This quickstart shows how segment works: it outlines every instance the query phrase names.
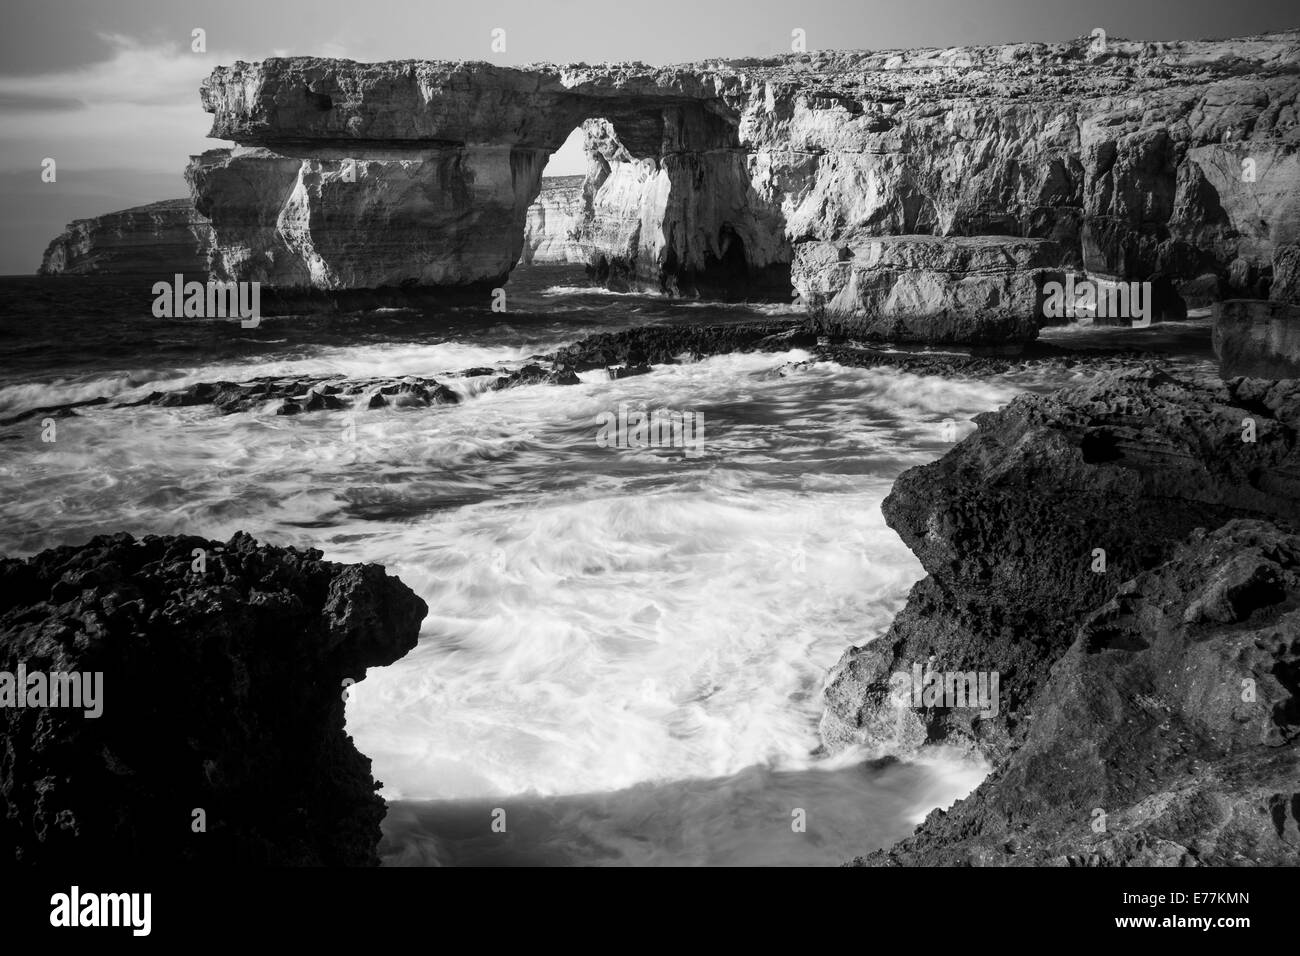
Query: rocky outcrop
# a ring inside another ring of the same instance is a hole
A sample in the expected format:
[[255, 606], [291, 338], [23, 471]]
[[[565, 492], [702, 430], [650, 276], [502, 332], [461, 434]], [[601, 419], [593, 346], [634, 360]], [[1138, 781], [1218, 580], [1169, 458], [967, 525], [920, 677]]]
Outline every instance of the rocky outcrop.
[[[1219, 385], [1184, 382], [1149, 367], [1102, 373], [1089, 383], [1046, 396], [1022, 395], [1001, 411], [977, 417], [979, 430], [938, 461], [903, 473], [881, 508], [927, 571], [886, 634], [845, 654], [828, 679], [822, 735], [829, 750], [857, 743], [900, 755], [936, 742], [976, 750], [995, 762], [992, 776], [950, 813], [934, 812], [914, 838], [865, 862], [907, 864], [1300, 862], [1300, 844], [1291, 804], [1295, 795], [1300, 561], [1300, 382], [1236, 379]], [[973, 700], [967, 680], [952, 675], [983, 675], [992, 699]], [[968, 689], [964, 696], [925, 695], [936, 686]]]
[[188, 198], [167, 200], [70, 223], [65, 232], [49, 244], [37, 273], [43, 275], [146, 275], [171, 277], [174, 273], [207, 274], [208, 252], [212, 240], [209, 222], [195, 211], [192, 201]]
[[1042, 320], [1045, 283], [1064, 280], [1058, 246], [1050, 240], [988, 236], [943, 238], [935, 236], [863, 236], [835, 242], [808, 242], [796, 246], [794, 274], [806, 277], [805, 304], [820, 329], [867, 340], [977, 344], [1035, 339]]
[[155, 864], [375, 865], [384, 803], [376, 794], [368, 759], [358, 753], [344, 729], [344, 680], [360, 680], [368, 667], [389, 664], [414, 647], [427, 606], [409, 589], [375, 565], [341, 565], [323, 561], [319, 551], [262, 546], [240, 533], [224, 544], [198, 538], [118, 535], [43, 552], [28, 560], [0, 559], [0, 672], [100, 674], [99, 716], [64, 707], [9, 704], [0, 710], [5, 742], [0, 768], [0, 840], [12, 863], [71, 865], [92, 859]]
[[843, 243], [851, 237], [996, 235], [1054, 241], [1063, 266], [1112, 280], [1163, 280], [1199, 294], [1267, 273], [1275, 246], [1295, 241], [1300, 221], [1297, 101], [1300, 34], [1289, 33], [1222, 41], [1025, 44], [985, 48], [813, 54], [657, 68], [641, 65], [508, 67], [416, 61], [370, 64], [310, 58], [219, 67], [203, 85], [204, 106], [214, 114], [213, 135], [242, 145], [197, 158], [190, 171], [198, 208], [213, 217], [221, 276], [332, 288], [376, 284], [498, 284], [517, 260], [544, 162], [574, 127], [591, 118], [605, 121], [609, 136], [588, 135], [591, 265], [600, 276], [680, 292], [789, 296], [790, 284], [810, 295], [833, 287], [839, 257], [794, 254], [805, 243]]
[[1088, 616], [1042, 690], [1022, 745], [974, 794], [947, 811], [935, 810], [912, 838], [860, 861], [876, 865], [1009, 865], [1174, 866], [1297, 865], [1300, 861], [1300, 537], [1262, 521], [1235, 521], [1181, 544], [1168, 562], [1121, 585], [1114, 597]]
[[581, 237], [585, 215], [584, 188], [585, 176], [567, 176], [563, 177], [543, 177], [540, 193], [527, 212], [521, 265], [542, 264], [586, 264], [588, 260], [587, 250]]
[[[1183, 382], [1151, 368], [1102, 373], [1088, 384], [1046, 396], [1021, 396], [1001, 411], [978, 416], [979, 430], [937, 461], [902, 474], [882, 506], [887, 521], [915, 553], [927, 572], [885, 636], [847, 652], [829, 677], [821, 735], [830, 749], [861, 743], [902, 751], [926, 741], [971, 746], [996, 759], [1023, 732], [1050, 669], [1070, 645], [1083, 618], [1113, 596], [1120, 583], [1163, 562], [1196, 528], [1215, 528], [1236, 517], [1300, 521], [1300, 383], [1239, 379], [1216, 387]], [[996, 714], [939, 706], [901, 710], [893, 705], [891, 677], [918, 666], [941, 673], [999, 672], [1001, 698]]]
[[1264, 378], [1300, 378], [1300, 304], [1290, 304], [1284, 301], [1252, 300], [1230, 300], [1214, 305], [1213, 344], [1223, 377], [1248, 376]]

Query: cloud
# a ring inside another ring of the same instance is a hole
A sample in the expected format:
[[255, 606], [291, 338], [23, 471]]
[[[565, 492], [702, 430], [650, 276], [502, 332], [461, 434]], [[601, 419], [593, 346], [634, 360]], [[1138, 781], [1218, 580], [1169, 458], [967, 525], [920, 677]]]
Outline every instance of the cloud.
[[210, 121], [199, 104], [198, 87], [217, 61], [215, 56], [194, 54], [175, 45], [145, 44], [123, 35], [101, 35], [114, 52], [108, 60], [72, 69], [20, 77], [0, 76], [0, 122], [6, 133], [0, 144], [0, 170], [11, 171], [34, 168], [45, 155], [58, 159], [60, 172], [104, 167], [138, 170], [180, 170], [191, 152], [201, 151]]

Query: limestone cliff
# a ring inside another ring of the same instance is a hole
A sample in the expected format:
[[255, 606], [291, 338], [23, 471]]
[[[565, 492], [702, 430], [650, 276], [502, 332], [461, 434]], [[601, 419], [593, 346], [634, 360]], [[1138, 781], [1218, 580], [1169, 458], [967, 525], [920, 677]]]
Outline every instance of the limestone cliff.
[[524, 245], [520, 265], [570, 263], [585, 264], [588, 260], [586, 248], [580, 235], [584, 219], [584, 176], [567, 176], [563, 177], [544, 177], [539, 195], [528, 209], [525, 225]]
[[134, 274], [170, 276], [175, 273], [207, 273], [207, 254], [211, 243], [211, 230], [207, 220], [196, 212], [190, 198], [166, 200], [70, 223], [65, 232], [49, 243], [38, 271], [42, 275]]
[[[197, 157], [189, 170], [198, 208], [213, 219], [217, 237], [215, 267], [223, 276], [329, 289], [407, 283], [457, 286], [499, 284], [522, 253], [526, 223], [547, 157], [586, 119], [606, 120], [610, 135], [589, 179], [591, 261], [597, 274], [674, 291], [789, 297], [791, 284], [812, 304], [850, 321], [880, 298], [841, 297], [826, 269], [855, 273], [862, 238], [919, 235], [962, 237], [993, 235], [1053, 241], [1062, 267], [1128, 280], [1167, 279], [1198, 303], [1230, 294], [1255, 295], [1277, 245], [1296, 241], [1300, 220], [1299, 33], [1218, 41], [1070, 43], [859, 53], [830, 52], [659, 68], [641, 65], [500, 67], [489, 64], [410, 61], [369, 64], [299, 57], [217, 68], [203, 85], [203, 106], [214, 115], [213, 136], [241, 144]], [[930, 311], [945, 320], [952, 295], [934, 295]], [[798, 255], [806, 243], [831, 243], [836, 254]]]

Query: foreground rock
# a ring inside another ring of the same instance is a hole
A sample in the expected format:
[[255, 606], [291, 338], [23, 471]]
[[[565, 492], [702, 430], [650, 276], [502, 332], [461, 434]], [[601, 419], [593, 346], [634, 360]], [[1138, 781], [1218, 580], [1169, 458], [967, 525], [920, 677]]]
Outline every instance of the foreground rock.
[[174, 273], [206, 274], [212, 237], [209, 222], [196, 212], [192, 201], [188, 198], [167, 200], [70, 223], [66, 231], [48, 245], [38, 272], [42, 275], [142, 275], [170, 279]]
[[947, 812], [934, 811], [913, 837], [858, 862], [876, 865], [1300, 865], [1300, 537], [1261, 521], [1234, 521], [1208, 534], [1195, 533], [1166, 564], [1128, 581], [1084, 623], [1040, 694], [1024, 742], [976, 792]]
[[88, 860], [165, 864], [376, 865], [383, 805], [365, 759], [344, 731], [343, 680], [363, 678], [367, 667], [390, 664], [414, 647], [427, 605], [376, 565], [341, 565], [323, 561], [319, 551], [262, 546], [240, 533], [224, 544], [195, 537], [120, 535], [44, 552], [28, 560], [0, 559], [0, 671], [102, 672], [101, 716], [88, 719], [80, 709], [7, 706], [2, 711], [6, 757], [0, 764], [0, 840], [11, 862], [70, 865]]
[[[898, 752], [930, 741], [973, 747], [996, 759], [1023, 733], [1050, 669], [1073, 641], [1080, 621], [1110, 598], [1121, 582], [1166, 560], [1195, 528], [1215, 528], [1233, 518], [1253, 517], [1300, 523], [1300, 383], [1238, 380], [1215, 387], [1182, 382], [1152, 368], [1102, 373], [1086, 385], [1045, 396], [1021, 396], [1003, 410], [978, 416], [979, 429], [940, 460], [902, 474], [882, 506], [886, 519], [918, 557], [929, 575], [917, 584], [887, 634], [846, 654], [829, 679], [821, 735], [830, 749], [865, 742]], [[901, 711], [892, 704], [890, 677], [918, 665], [939, 672], [999, 672], [1000, 698], [996, 715], [983, 715], [975, 708], [925, 707]]]

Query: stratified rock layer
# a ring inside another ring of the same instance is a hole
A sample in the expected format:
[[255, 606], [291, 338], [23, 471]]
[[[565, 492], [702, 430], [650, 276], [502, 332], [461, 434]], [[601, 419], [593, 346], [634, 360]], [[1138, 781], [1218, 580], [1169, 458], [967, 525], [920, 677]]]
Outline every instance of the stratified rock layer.
[[542, 264], [586, 264], [590, 258], [581, 236], [585, 216], [584, 191], [585, 176], [568, 176], [563, 177], [543, 177], [541, 190], [536, 200], [528, 207], [521, 265]]
[[[582, 123], [594, 165], [586, 185], [591, 264], [600, 277], [682, 293], [789, 296], [790, 285], [807, 295], [833, 287], [834, 257], [795, 254], [799, 245], [866, 236], [1007, 236], [1056, 242], [1061, 267], [1128, 281], [1161, 280], [1197, 299], [1258, 293], [1278, 245], [1296, 242], [1300, 225], [1299, 33], [1216, 41], [1025, 44], [985, 48], [813, 54], [656, 68], [639, 64], [509, 67], [420, 61], [361, 64], [340, 60], [282, 59], [218, 68], [203, 85], [204, 106], [215, 115], [212, 135], [246, 147], [199, 157], [190, 171], [199, 210], [213, 217], [220, 276], [339, 289], [368, 283], [469, 285], [501, 282], [521, 253], [528, 208], [536, 198], [546, 158]], [[837, 304], [844, 318], [861, 318], [874, 297]], [[960, 291], [936, 288], [929, 297], [947, 302]]]
[[795, 247], [795, 272], [807, 276], [810, 287], [805, 301], [818, 326], [831, 333], [848, 333], [859, 339], [974, 344], [1005, 341], [1028, 341], [1037, 337], [1043, 311], [1044, 284], [1062, 280], [1059, 247], [1050, 240], [997, 237], [867, 236], [840, 242], [807, 242]]
[[42, 275], [143, 275], [169, 278], [176, 273], [206, 275], [212, 238], [209, 222], [195, 211], [192, 201], [188, 198], [167, 200], [70, 223], [65, 232], [48, 245], [38, 272]]
[[244, 534], [224, 544], [195, 537], [133, 537], [121, 534], [43, 552], [29, 560], [0, 560], [0, 671], [102, 672], [102, 715], [94, 719], [64, 708], [7, 707], [0, 711], [5, 740], [0, 768], [0, 840], [12, 863], [70, 864], [96, 860], [130, 863], [376, 865], [383, 807], [368, 762], [344, 731], [343, 680], [364, 678], [366, 667], [390, 664], [414, 646], [427, 608], [422, 600], [376, 565], [341, 565], [322, 561], [320, 552], [261, 546]]

